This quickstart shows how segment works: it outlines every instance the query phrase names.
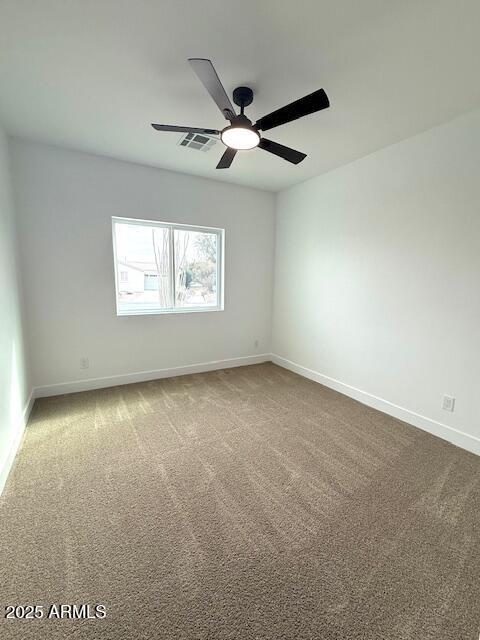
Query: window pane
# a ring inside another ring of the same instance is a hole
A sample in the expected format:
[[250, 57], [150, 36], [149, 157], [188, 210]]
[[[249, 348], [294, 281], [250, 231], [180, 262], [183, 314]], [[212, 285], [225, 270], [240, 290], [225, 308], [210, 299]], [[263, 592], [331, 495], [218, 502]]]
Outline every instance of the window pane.
[[172, 307], [171, 300], [169, 270], [170, 266], [169, 245], [169, 229], [162, 227], [115, 222], [116, 267], [117, 271], [117, 303], [119, 312], [139, 312], [166, 309]]
[[176, 307], [201, 307], [218, 305], [217, 280], [218, 238], [217, 234], [213, 233], [174, 229], [174, 238]]

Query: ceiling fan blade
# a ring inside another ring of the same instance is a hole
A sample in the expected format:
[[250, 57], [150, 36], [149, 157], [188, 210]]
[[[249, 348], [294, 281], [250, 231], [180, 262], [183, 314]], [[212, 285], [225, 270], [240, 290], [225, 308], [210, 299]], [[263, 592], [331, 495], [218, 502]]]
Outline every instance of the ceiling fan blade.
[[330, 105], [328, 97], [323, 89], [318, 90], [271, 113], [263, 117], [254, 125], [259, 129], [264, 131], [292, 121], [312, 113], [328, 108]]
[[232, 120], [236, 114], [233, 106], [220, 80], [212, 63], [209, 59], [195, 58], [190, 58], [189, 62], [193, 70], [217, 105], [224, 116], [227, 120]]
[[258, 147], [282, 158], [294, 164], [300, 163], [307, 155], [293, 149], [272, 141], [265, 138], [262, 138], [258, 146]]
[[219, 135], [220, 131], [214, 129], [210, 129], [190, 127], [186, 127], [170, 125], [165, 125], [152, 123], [151, 125], [154, 129], [158, 131], [177, 132], [186, 132], [202, 134], [207, 135]]
[[216, 168], [221, 169], [229, 168], [230, 167], [235, 156], [238, 150], [228, 147], [222, 156]]

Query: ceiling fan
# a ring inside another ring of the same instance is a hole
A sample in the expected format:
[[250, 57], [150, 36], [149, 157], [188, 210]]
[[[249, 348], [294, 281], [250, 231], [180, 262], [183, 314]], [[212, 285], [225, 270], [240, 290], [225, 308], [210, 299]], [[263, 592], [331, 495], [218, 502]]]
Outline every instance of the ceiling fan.
[[254, 124], [244, 113], [244, 109], [253, 102], [253, 92], [251, 88], [243, 86], [237, 87], [233, 92], [233, 102], [240, 107], [240, 115], [236, 114], [235, 110], [218, 76], [212, 63], [209, 59], [191, 58], [189, 62], [194, 71], [213, 99], [224, 116], [231, 123], [222, 130], [155, 124], [151, 126], [158, 131], [183, 132], [202, 134], [210, 136], [219, 136], [227, 148], [220, 160], [216, 168], [221, 169], [229, 168], [238, 150], [246, 150], [258, 147], [282, 158], [294, 164], [301, 162], [307, 155], [261, 136], [259, 131], [265, 131], [329, 107], [329, 100], [324, 90], [320, 89], [275, 111], [261, 118]]

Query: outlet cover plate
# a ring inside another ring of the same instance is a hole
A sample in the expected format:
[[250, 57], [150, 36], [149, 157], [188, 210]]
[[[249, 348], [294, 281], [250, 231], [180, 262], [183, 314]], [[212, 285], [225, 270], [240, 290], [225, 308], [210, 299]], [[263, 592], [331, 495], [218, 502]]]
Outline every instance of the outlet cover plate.
[[442, 405], [443, 410], [451, 412], [455, 411], [454, 410], [455, 402], [455, 398], [451, 396], [445, 395], [444, 394]]

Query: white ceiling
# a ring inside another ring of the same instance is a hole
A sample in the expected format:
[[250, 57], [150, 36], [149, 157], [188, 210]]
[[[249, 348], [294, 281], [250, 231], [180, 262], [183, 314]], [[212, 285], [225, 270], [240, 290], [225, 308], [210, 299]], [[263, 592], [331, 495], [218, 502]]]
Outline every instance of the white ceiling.
[[[480, 104], [478, 65], [480, 57], [480, 2], [469, 0], [249, 0], [0, 0], [0, 118], [11, 134], [155, 166], [276, 191], [346, 163], [475, 108]], [[254, 103], [246, 112], [253, 120], [322, 86], [328, 92], [332, 108], [267, 132], [267, 137], [309, 154], [298, 167], [260, 150], [238, 153], [231, 170], [214, 170], [223, 149], [221, 142], [208, 154], [177, 146], [179, 134], [155, 132], [148, 126], [150, 122], [220, 128], [226, 123], [186, 61], [190, 57], [211, 57], [228, 92], [243, 83], [255, 89]]]

